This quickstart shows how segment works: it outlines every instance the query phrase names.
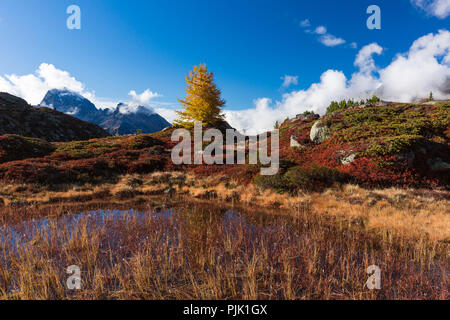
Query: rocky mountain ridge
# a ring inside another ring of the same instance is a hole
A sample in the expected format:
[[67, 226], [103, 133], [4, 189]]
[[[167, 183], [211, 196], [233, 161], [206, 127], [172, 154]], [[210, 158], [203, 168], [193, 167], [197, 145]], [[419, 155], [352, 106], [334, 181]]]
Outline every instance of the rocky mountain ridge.
[[171, 125], [164, 118], [149, 108], [142, 106], [131, 107], [124, 103], [119, 103], [116, 108], [112, 110], [106, 109], [99, 109], [90, 101], [77, 93], [65, 89], [61, 90], [57, 89], [49, 90], [39, 106], [47, 106], [64, 113], [69, 114], [84, 121], [88, 121], [98, 125], [111, 134], [117, 134], [121, 135], [134, 134], [138, 131], [144, 133], [153, 133], [161, 130]]

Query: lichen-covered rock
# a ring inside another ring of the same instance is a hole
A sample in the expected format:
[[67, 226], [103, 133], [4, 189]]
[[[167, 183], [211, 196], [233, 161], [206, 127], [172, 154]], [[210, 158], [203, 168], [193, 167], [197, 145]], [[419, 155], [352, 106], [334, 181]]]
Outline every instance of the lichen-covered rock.
[[315, 143], [321, 143], [325, 141], [329, 138], [330, 128], [326, 125], [320, 120], [315, 123], [311, 129], [310, 134], [310, 139]]

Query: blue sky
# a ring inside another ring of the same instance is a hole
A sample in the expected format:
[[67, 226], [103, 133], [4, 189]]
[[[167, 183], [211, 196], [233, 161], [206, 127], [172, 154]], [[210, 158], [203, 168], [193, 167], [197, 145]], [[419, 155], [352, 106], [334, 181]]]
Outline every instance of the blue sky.
[[[220, 1], [202, 0], [180, 1], [58, 0], [1, 0], [0, 5], [0, 76], [33, 74], [42, 63], [53, 64], [57, 69], [67, 71], [97, 96], [114, 100], [127, 100], [130, 89], [140, 93], [148, 89], [163, 96], [153, 100], [176, 105], [177, 98], [184, 97], [184, 78], [193, 65], [204, 62], [213, 73], [230, 110], [252, 109], [255, 100], [264, 97], [278, 102], [284, 93], [308, 88], [312, 83], [317, 83], [325, 70], [339, 70], [349, 76], [355, 71], [355, 57], [363, 46], [376, 42], [385, 50], [376, 57], [376, 64], [382, 67], [389, 65], [397, 54], [407, 52], [414, 41], [423, 36], [449, 27], [449, 18], [439, 17], [423, 4], [423, 0], [415, 0], [422, 8], [408, 0], [287, 1], [238, 1], [234, 0]], [[67, 30], [66, 25], [66, 8], [72, 4], [79, 5], [82, 13], [82, 30]], [[366, 8], [374, 3], [381, 8], [382, 30], [368, 30]], [[317, 26], [324, 26], [329, 34], [344, 40], [344, 44], [331, 47], [320, 43], [320, 35], [304, 31], [314, 31]], [[297, 76], [298, 80], [285, 89], [281, 78], [286, 75]], [[310, 28], [299, 25], [307, 18], [310, 22]], [[444, 7], [449, 0], [434, 0], [443, 1]]]

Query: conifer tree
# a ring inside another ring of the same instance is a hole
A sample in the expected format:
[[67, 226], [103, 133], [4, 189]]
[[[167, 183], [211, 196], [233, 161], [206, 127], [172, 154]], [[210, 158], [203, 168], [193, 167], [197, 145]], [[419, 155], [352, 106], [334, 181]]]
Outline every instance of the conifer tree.
[[175, 125], [180, 125], [188, 128], [193, 127], [194, 121], [200, 121], [205, 126], [213, 126], [224, 121], [224, 116], [221, 112], [225, 102], [221, 97], [221, 91], [216, 86], [214, 82], [214, 76], [212, 72], [208, 72], [206, 65], [202, 64], [198, 66], [194, 66], [193, 69], [186, 78], [187, 87], [186, 88], [186, 96], [185, 100], [178, 100], [184, 107], [184, 111], [177, 111], [179, 119], [175, 121]]

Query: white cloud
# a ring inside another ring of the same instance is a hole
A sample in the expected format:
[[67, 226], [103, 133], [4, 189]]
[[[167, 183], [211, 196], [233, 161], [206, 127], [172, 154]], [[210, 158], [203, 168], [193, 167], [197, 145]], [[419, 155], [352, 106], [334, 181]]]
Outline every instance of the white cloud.
[[337, 46], [345, 43], [346, 42], [344, 39], [333, 36], [335, 35], [328, 34], [326, 34], [319, 38], [319, 42], [320, 42], [326, 46], [331, 47]]
[[326, 33], [327, 31], [326, 27], [322, 26], [318, 26], [315, 30], [314, 32], [317, 34], [318, 34], [322, 35]]
[[311, 25], [310, 20], [308, 19], [306, 19], [300, 22], [300, 26], [304, 28], [312, 26]]
[[153, 98], [161, 97], [161, 95], [153, 92], [148, 89], [146, 89], [143, 93], [139, 94], [138, 94], [133, 90], [128, 93], [131, 98], [130, 102], [128, 103], [129, 105], [140, 106], [149, 106], [150, 100], [155, 99]]
[[[104, 109], [113, 109], [118, 105], [119, 101], [107, 98], [97, 97], [94, 91], [88, 91], [83, 83], [79, 81], [68, 72], [57, 68], [53, 64], [42, 63], [33, 74], [19, 76], [15, 74], [0, 76], [0, 91], [4, 91], [22, 98], [32, 105], [38, 105], [42, 100], [47, 92], [52, 89], [67, 89], [77, 93], [90, 100], [97, 108]], [[138, 106], [142, 106], [146, 107], [151, 111], [153, 111], [150, 101], [155, 98], [160, 97], [160, 95], [147, 89], [139, 95], [134, 89], [129, 92], [129, 99], [126, 103], [130, 112]], [[125, 107], [123, 111], [126, 112]]]
[[358, 46], [359, 45], [355, 42], [352, 42], [350, 45], [350, 46], [352, 49], [356, 49]]
[[134, 113], [141, 107], [145, 107], [149, 113], [156, 113], [152, 103], [151, 105], [151, 100], [158, 97], [162, 96], [157, 93], [152, 92], [147, 88], [143, 93], [139, 94], [134, 90], [131, 90], [129, 93], [130, 100], [120, 106], [120, 112], [126, 114], [130, 113]]
[[273, 129], [275, 122], [280, 116], [279, 109], [270, 107], [271, 100], [267, 98], [261, 98], [254, 101], [255, 108], [240, 111], [226, 110], [224, 112], [226, 119], [233, 127], [248, 135], [254, 135], [269, 130]]
[[[328, 47], [333, 47], [341, 45], [347, 42], [344, 39], [337, 37], [327, 32], [327, 28], [324, 26], [318, 26], [314, 29], [312, 30], [307, 27], [311, 27], [311, 25], [310, 20], [306, 19], [300, 23], [300, 27], [306, 28], [308, 28], [303, 31], [308, 34], [319, 35], [318, 40], [319, 42]], [[356, 48], [356, 43], [353, 42], [349, 47]]]
[[391, 100], [410, 101], [421, 98], [427, 97], [431, 90], [435, 98], [440, 99], [450, 99], [450, 32], [446, 30], [442, 30], [437, 34], [429, 34], [420, 38], [413, 43], [408, 53], [397, 56], [389, 66], [379, 72], [383, 85], [379, 90], [381, 95], [387, 99]]
[[22, 98], [32, 105], [37, 105], [41, 102], [48, 90], [53, 89], [67, 89], [80, 94], [93, 102], [93, 103], [102, 107], [109, 107], [115, 103], [116, 103], [108, 99], [100, 98], [96, 97], [94, 91], [87, 91], [83, 83], [71, 76], [69, 72], [58, 69], [52, 64], [42, 63], [35, 72], [34, 74], [23, 75], [21, 76], [14, 74], [0, 76], [0, 91], [4, 91]]
[[282, 86], [285, 87], [289, 87], [291, 85], [298, 85], [298, 76], [294, 76], [286, 75], [280, 79], [284, 80]]
[[166, 108], [161, 108], [154, 108], [155, 112], [156, 112], [164, 118], [169, 122], [172, 123], [178, 118], [178, 114], [177, 114], [175, 109], [164, 107]]
[[411, 3], [416, 6], [428, 13], [428, 14], [436, 17], [440, 19], [444, 19], [448, 17], [450, 14], [450, 0], [411, 0]]
[[20, 96], [32, 104], [39, 104], [48, 90], [53, 88], [58, 89], [66, 88], [75, 92], [80, 93], [84, 92], [84, 87], [82, 83], [71, 77], [69, 73], [55, 68], [53, 64], [42, 63], [36, 71], [35, 74], [20, 76], [14, 74], [2, 76], [0, 76], [0, 91], [5, 91], [17, 96]]
[[291, 117], [308, 110], [323, 114], [331, 101], [351, 98], [360, 99], [369, 97], [375, 93], [383, 99], [389, 101], [408, 102], [427, 97], [431, 91], [436, 99], [450, 99], [450, 31], [442, 30], [435, 34], [430, 34], [422, 37], [414, 42], [407, 53], [397, 55], [387, 67], [381, 69], [375, 65], [374, 55], [381, 55], [384, 49], [374, 42], [362, 48], [357, 55], [354, 62], [357, 71], [348, 79], [342, 71], [334, 70], [325, 71], [320, 78], [320, 82], [312, 84], [309, 88], [284, 94], [281, 100], [273, 103], [268, 99], [264, 98], [256, 100], [255, 107], [247, 110], [226, 112], [226, 119], [233, 127], [251, 134], [257, 133], [272, 129], [276, 120], [281, 121], [287, 117]]
[[354, 65], [359, 68], [361, 72], [366, 74], [371, 72], [371, 71], [375, 70], [375, 62], [373, 58], [373, 54], [376, 54], [380, 55], [384, 49], [375, 43], [372, 43], [362, 48], [357, 55], [355, 60]]

